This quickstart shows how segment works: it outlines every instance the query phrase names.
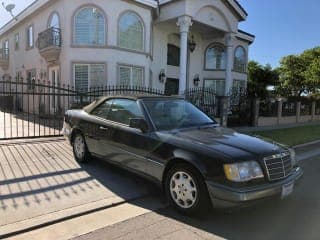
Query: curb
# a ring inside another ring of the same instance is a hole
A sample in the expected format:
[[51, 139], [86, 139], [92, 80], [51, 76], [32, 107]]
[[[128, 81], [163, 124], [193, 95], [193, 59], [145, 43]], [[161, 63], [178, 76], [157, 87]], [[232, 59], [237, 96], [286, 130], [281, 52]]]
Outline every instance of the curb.
[[3, 145], [23, 144], [34, 143], [52, 142], [53, 141], [62, 141], [66, 140], [65, 138], [61, 136], [56, 136], [58, 137], [43, 137], [25, 138], [16, 139], [6, 140], [0, 140], [0, 146]]
[[317, 141], [307, 142], [309, 143], [300, 144], [292, 147], [295, 149], [307, 147], [318, 144], [320, 144], [320, 140], [316, 140]]
[[68, 220], [87, 215], [104, 210], [110, 208], [135, 201], [149, 196], [151, 195], [146, 194], [139, 196], [126, 200], [120, 197], [113, 197], [105, 199], [100, 200], [95, 202], [89, 203], [74, 207], [43, 215], [33, 218], [24, 220], [6, 225], [0, 226], [0, 239], [9, 238], [25, 233], [29, 232], [45, 227], [62, 222]]

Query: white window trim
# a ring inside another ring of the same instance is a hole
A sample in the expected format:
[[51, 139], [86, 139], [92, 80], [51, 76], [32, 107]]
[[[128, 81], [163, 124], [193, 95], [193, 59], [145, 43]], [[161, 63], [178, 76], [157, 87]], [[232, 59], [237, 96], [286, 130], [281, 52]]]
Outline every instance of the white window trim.
[[[91, 4], [87, 5], [82, 6], [76, 10], [73, 16], [72, 27], [72, 33], [71, 37], [72, 41], [72, 46], [75, 47], [82, 47], [95, 48], [99, 48], [107, 46], [107, 39], [108, 35], [107, 30], [107, 23], [108, 25], [107, 17], [104, 11], [99, 7], [95, 5]], [[77, 43], [75, 42], [76, 36], [76, 18], [80, 11], [87, 8], [96, 8], [102, 15], [104, 19], [104, 40], [102, 44], [87, 44]]]
[[15, 50], [19, 50], [20, 46], [20, 34], [18, 33], [17, 32], [14, 36], [14, 48]]
[[[247, 68], [248, 62], [247, 51], [243, 46], [239, 45], [234, 49], [234, 58], [233, 63], [234, 61], [233, 67], [233, 71], [241, 73], [247, 73]], [[237, 59], [236, 54], [238, 49], [240, 49], [240, 47], [243, 51], [244, 55], [244, 59], [243, 59], [244, 61], [243, 66], [242, 64], [241, 68], [237, 69], [238, 66], [236, 60]]]
[[[215, 94], [218, 95], [217, 92], [217, 81], [223, 81], [224, 83], [224, 88], [226, 85], [226, 80], [222, 78], [204, 78], [203, 83], [203, 87], [207, 87], [205, 85], [206, 81], [215, 81], [215, 86], [214, 91], [215, 89]], [[223, 94], [224, 96], [224, 91]]]
[[74, 89], [76, 89], [75, 69], [76, 65], [81, 66], [88, 66], [88, 89], [86, 90], [90, 90], [91, 84], [91, 65], [104, 65], [104, 72], [106, 83], [105, 85], [107, 85], [107, 67], [106, 63], [102, 62], [83, 63], [81, 63], [73, 62], [72, 64], [73, 82]]
[[[29, 25], [26, 29], [26, 49], [28, 50], [34, 48], [35, 43], [34, 39], [35, 41], [34, 37], [35, 33], [34, 34], [35, 29], [34, 31], [34, 25], [32, 24], [33, 25]], [[32, 45], [30, 45], [29, 32], [29, 31], [32, 27]]]
[[[117, 47], [121, 48], [122, 49], [134, 51], [141, 52], [145, 52], [146, 46], [146, 30], [145, 23], [140, 15], [134, 11], [129, 10], [127, 10], [125, 11], [119, 15], [118, 21], [117, 24]], [[126, 14], [130, 14], [130, 13], [136, 15], [140, 21], [142, 25], [142, 35], [143, 33], [142, 40], [142, 49], [137, 49], [129, 48], [121, 46], [120, 45], [120, 24], [121, 18], [125, 16]]]
[[[204, 58], [204, 70], [207, 71], [222, 71], [226, 70], [227, 58], [226, 53], [226, 49], [224, 45], [220, 43], [216, 42], [217, 43], [212, 43], [208, 45], [209, 46], [205, 49]], [[207, 65], [207, 56], [209, 49], [216, 48], [216, 47], [219, 48], [223, 49], [222, 59], [221, 57], [220, 61], [220, 65], [222, 65], [222, 60], [224, 57], [224, 62], [225, 66], [223, 67], [217, 68], [218, 63], [216, 61], [216, 66], [213, 68], [208, 68]]]

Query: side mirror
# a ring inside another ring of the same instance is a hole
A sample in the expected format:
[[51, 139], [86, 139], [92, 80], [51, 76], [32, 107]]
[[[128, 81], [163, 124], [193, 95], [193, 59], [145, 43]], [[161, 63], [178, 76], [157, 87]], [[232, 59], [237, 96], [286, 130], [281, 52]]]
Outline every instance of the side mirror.
[[148, 126], [145, 120], [141, 118], [130, 118], [129, 127], [137, 129], [139, 129], [144, 133], [148, 131]]

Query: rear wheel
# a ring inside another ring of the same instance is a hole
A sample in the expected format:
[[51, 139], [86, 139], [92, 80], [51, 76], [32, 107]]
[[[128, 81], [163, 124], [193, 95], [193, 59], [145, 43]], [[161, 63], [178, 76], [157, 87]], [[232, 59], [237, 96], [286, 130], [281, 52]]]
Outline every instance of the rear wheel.
[[74, 156], [77, 162], [83, 163], [88, 161], [90, 156], [85, 140], [82, 134], [78, 132], [77, 132], [73, 138], [73, 150]]
[[166, 177], [165, 184], [166, 192], [167, 196], [174, 207], [181, 212], [189, 214], [197, 213], [202, 212], [210, 208], [209, 199], [206, 186], [202, 177], [198, 171], [191, 166], [187, 164], [177, 164], [170, 169]]

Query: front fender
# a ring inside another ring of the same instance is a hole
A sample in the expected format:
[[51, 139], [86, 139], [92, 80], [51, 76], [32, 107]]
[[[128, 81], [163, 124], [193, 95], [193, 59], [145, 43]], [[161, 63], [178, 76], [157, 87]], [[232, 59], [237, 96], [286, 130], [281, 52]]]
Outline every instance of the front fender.
[[173, 157], [167, 162], [166, 167], [173, 164], [173, 160], [174, 161], [178, 159], [182, 160], [190, 164], [196, 168], [204, 177], [207, 175], [207, 168], [206, 168], [204, 163], [198, 158], [200, 158], [199, 155], [189, 151], [181, 149], [175, 149], [173, 152]]

